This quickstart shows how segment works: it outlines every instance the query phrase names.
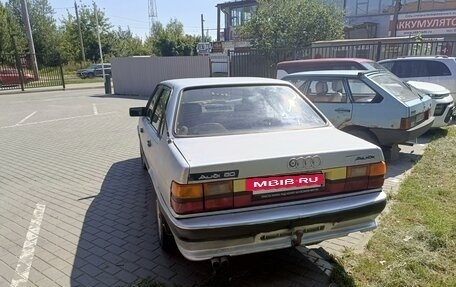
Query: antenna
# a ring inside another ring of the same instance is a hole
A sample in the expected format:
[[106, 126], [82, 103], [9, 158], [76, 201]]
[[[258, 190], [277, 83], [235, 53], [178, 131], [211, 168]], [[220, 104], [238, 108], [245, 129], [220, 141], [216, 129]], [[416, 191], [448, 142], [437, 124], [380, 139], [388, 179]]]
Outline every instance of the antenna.
[[153, 32], [154, 25], [158, 18], [157, 12], [156, 1], [154, 0], [150, 0], [148, 1], [149, 15], [149, 33], [152, 34]]

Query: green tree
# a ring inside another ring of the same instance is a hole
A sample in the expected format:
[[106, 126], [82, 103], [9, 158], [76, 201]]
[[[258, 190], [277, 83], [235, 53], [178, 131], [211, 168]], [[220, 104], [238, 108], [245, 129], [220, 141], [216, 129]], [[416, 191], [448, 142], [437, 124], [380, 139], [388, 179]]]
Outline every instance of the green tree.
[[114, 32], [115, 40], [114, 48], [114, 52], [115, 56], [124, 56], [147, 55], [147, 51], [143, 44], [142, 40], [137, 36], [133, 35], [129, 28], [125, 30], [118, 26], [118, 30]]
[[26, 47], [25, 39], [22, 34], [21, 28], [12, 15], [9, 9], [7, 9], [0, 1], [0, 58], [0, 65], [15, 65], [15, 58], [10, 56], [15, 52], [13, 44], [13, 40], [18, 48], [18, 52], [22, 52], [25, 50], [20, 47]]
[[325, 4], [322, 0], [258, 0], [258, 6], [257, 10], [246, 24], [240, 28], [241, 33], [245, 39], [251, 39], [254, 47], [262, 50], [269, 51], [281, 48], [291, 48], [298, 49], [309, 45], [315, 41], [339, 39], [343, 37], [344, 22], [343, 19], [343, 11], [334, 5]]
[[10, 31], [10, 26], [8, 22], [8, 12], [5, 8], [1, 2], [0, 3], [0, 55], [5, 53], [9, 53], [13, 52], [13, 50], [11, 46]]
[[190, 56], [196, 54], [196, 45], [198, 40], [199, 39], [193, 36], [184, 34], [183, 25], [182, 23], [175, 19], [171, 19], [165, 28], [160, 22], [155, 24], [151, 36], [146, 39], [146, 45], [153, 55], [162, 56]]
[[[101, 60], [98, 43], [95, 12], [93, 8], [86, 5], [80, 5], [78, 10], [79, 12], [79, 18], [81, 25], [81, 29], [86, 59], [95, 62], [97, 62]], [[68, 12], [66, 17], [62, 19], [61, 35], [62, 39], [59, 49], [67, 60], [78, 61], [82, 60], [81, 50], [79, 36], [78, 24], [75, 16]], [[97, 8], [98, 24], [100, 34], [103, 56], [107, 59], [113, 55], [115, 43], [115, 34], [112, 30], [112, 26], [109, 21], [104, 12]]]
[[[28, 0], [28, 9], [35, 50], [37, 57], [38, 63], [49, 64], [57, 60], [56, 55], [58, 51], [56, 43], [59, 43], [59, 38], [57, 26], [54, 17], [54, 11], [47, 0]], [[14, 18], [16, 23], [19, 23], [24, 32], [24, 24], [21, 9], [20, 0], [9, 0], [7, 6]], [[27, 50], [28, 47], [25, 40], [19, 40], [19, 43], [25, 43], [20, 45], [21, 50]], [[23, 32], [17, 37], [20, 38], [25, 39], [25, 33]]]

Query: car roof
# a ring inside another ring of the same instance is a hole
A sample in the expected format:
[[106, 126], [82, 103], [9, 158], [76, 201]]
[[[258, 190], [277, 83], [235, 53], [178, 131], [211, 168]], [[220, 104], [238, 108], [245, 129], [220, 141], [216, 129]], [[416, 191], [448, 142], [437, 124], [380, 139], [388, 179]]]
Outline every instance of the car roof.
[[359, 63], [374, 62], [373, 60], [362, 58], [319, 58], [317, 59], [307, 59], [299, 60], [283, 61], [278, 63], [277, 65], [284, 65], [291, 66], [296, 65], [298, 66], [303, 64], [304, 63], [312, 63], [333, 62], [346, 62]]
[[237, 85], [252, 85], [259, 84], [257, 85], [273, 84], [288, 85], [288, 83], [284, 81], [275, 79], [255, 77], [206, 77], [202, 78], [190, 78], [174, 79], [166, 80], [160, 83], [176, 87], [180, 89], [192, 87], [209, 86]]
[[321, 70], [319, 71], [310, 71], [293, 73], [286, 76], [284, 78], [291, 76], [299, 75], [308, 76], [334, 76], [341, 77], [339, 76], [357, 77], [359, 73], [363, 74], [380, 74], [384, 72], [380, 71], [376, 71], [358, 70]]
[[378, 61], [380, 63], [391, 61], [411, 60], [440, 60], [449, 59], [456, 60], [456, 58], [454, 57], [450, 57], [443, 55], [438, 55], [434, 56], [411, 56], [399, 57], [391, 59], [386, 59]]

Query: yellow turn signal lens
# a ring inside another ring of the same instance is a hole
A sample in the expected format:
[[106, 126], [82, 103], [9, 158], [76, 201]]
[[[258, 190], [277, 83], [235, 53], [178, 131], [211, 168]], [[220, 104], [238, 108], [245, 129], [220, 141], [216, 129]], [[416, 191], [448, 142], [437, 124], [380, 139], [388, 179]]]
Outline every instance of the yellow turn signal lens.
[[186, 184], [182, 185], [175, 182], [173, 182], [171, 192], [172, 190], [172, 196], [176, 198], [186, 199], [197, 198], [202, 198], [203, 196], [203, 188], [202, 184]]
[[386, 165], [384, 161], [376, 163], [375, 164], [371, 164], [369, 167], [369, 176], [376, 176], [385, 175], [386, 173]]

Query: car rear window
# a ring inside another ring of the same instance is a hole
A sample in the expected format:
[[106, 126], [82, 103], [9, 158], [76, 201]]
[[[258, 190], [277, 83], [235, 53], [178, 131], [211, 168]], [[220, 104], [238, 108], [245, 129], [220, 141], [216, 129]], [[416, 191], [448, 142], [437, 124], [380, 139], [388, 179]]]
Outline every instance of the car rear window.
[[371, 76], [370, 79], [376, 83], [382, 88], [395, 97], [403, 102], [405, 102], [416, 99], [420, 98], [419, 94], [406, 85], [405, 85], [403, 81], [393, 75], [387, 74], [377, 74]]
[[277, 85], [257, 85], [255, 86], [234, 86], [199, 88], [186, 90], [182, 93], [178, 108], [174, 131], [177, 136], [219, 135], [249, 133], [315, 128], [327, 125], [325, 120], [300, 94], [290, 87]]

